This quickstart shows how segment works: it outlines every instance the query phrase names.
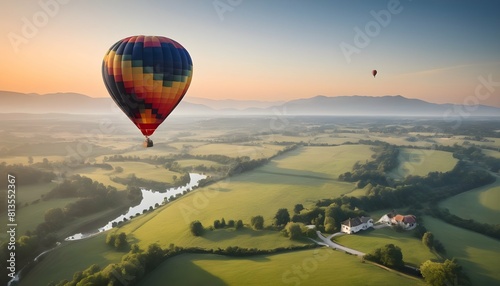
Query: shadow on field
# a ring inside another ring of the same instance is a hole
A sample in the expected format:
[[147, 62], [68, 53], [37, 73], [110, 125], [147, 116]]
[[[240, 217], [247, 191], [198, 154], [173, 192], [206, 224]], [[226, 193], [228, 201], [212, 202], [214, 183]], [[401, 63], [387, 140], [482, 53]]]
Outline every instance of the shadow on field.
[[238, 238], [238, 240], [252, 239], [258, 237], [262, 237], [276, 234], [275, 231], [259, 230], [254, 230], [244, 227], [246, 228], [238, 230], [230, 229], [218, 229], [211, 231], [207, 231], [204, 233], [203, 238], [214, 242], [218, 242]]
[[217, 260], [211, 255], [198, 255], [196, 256], [185, 254], [168, 260], [140, 281], [139, 285], [155, 286], [172, 285], [194, 286], [203, 285], [223, 286], [228, 285], [221, 279], [197, 265], [192, 261], [199, 260]]

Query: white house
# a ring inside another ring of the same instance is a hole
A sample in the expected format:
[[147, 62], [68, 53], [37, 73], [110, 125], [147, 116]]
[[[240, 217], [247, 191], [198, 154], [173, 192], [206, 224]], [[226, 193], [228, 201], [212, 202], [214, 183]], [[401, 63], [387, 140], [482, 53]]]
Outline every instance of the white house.
[[349, 234], [355, 233], [361, 230], [365, 230], [373, 226], [373, 221], [370, 217], [366, 217], [362, 216], [362, 217], [351, 218], [341, 223], [341, 232], [343, 232]]

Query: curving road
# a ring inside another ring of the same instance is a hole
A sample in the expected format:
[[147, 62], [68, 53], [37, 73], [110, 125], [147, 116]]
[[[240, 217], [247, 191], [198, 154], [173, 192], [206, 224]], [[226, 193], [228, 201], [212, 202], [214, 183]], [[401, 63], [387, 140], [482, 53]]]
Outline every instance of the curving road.
[[365, 253], [349, 248], [333, 242], [332, 240], [331, 242], [331, 238], [337, 236], [344, 235], [344, 233], [340, 232], [338, 232], [327, 237], [323, 236], [323, 235], [320, 231], [316, 231], [317, 235], [321, 242], [319, 242], [313, 239], [310, 240], [312, 240], [317, 243], [317, 244], [326, 246], [353, 254], [354, 255], [360, 256], [364, 256], [366, 254]]

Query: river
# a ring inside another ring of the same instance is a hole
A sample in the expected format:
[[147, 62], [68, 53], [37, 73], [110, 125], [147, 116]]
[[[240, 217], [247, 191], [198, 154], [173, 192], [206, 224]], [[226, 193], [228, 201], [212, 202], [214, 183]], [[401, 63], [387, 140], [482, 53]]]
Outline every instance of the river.
[[[141, 189], [142, 195], [142, 201], [137, 205], [129, 208], [127, 212], [110, 221], [105, 225], [92, 232], [75, 234], [66, 238], [65, 241], [72, 241], [84, 239], [91, 237], [100, 233], [111, 229], [114, 223], [122, 222], [125, 220], [129, 220], [138, 214], [142, 215], [144, 210], [148, 210], [152, 207], [154, 209], [156, 204], [161, 206], [164, 202], [165, 198], [169, 198], [183, 193], [184, 191], [191, 190], [199, 184], [200, 180], [205, 179], [207, 176], [201, 174], [189, 173], [190, 181], [187, 185], [179, 187], [175, 187], [168, 189], [164, 192], [161, 192], [150, 190]], [[13, 285], [13, 283], [19, 281], [19, 275], [23, 270], [22, 268], [10, 282], [9, 280], [8, 286]], [[34, 259], [35, 264], [41, 256], [53, 250], [61, 244], [57, 243], [56, 247], [43, 252]]]
[[68, 237], [64, 240], [69, 241], [84, 239], [105, 231], [110, 230], [113, 226], [113, 224], [117, 224], [125, 220], [129, 220], [139, 214], [143, 214], [144, 210], [154, 209], [156, 204], [162, 205], [165, 199], [180, 194], [197, 186], [200, 180], [201, 180], [207, 177], [205, 175], [190, 173], [190, 181], [187, 185], [168, 189], [164, 192], [160, 192], [151, 190], [141, 189], [143, 199], [141, 201], [138, 205], [129, 208], [127, 212], [110, 221], [105, 225], [92, 232], [84, 233], [78, 233]]

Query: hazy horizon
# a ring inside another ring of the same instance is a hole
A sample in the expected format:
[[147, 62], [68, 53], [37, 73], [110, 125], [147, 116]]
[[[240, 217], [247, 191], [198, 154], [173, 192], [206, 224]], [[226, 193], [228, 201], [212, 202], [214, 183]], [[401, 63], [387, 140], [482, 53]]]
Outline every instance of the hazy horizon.
[[[101, 75], [101, 65], [104, 54], [113, 43], [127, 36], [140, 34], [168, 36], [181, 43], [190, 52], [194, 65], [193, 81], [186, 97], [199, 97], [217, 100], [225, 99], [286, 101], [318, 95], [335, 96], [360, 94], [372, 96], [397, 95], [438, 103], [467, 104], [480, 104], [500, 107], [500, 61], [498, 57], [500, 41], [495, 32], [500, 25], [500, 20], [495, 14], [499, 7], [496, 1], [445, 3], [426, 1], [343, 2], [339, 1], [296, 2], [278, 1], [173, 1], [164, 3], [153, 1], [147, 6], [124, 0], [119, 3], [90, 1], [44, 0], [6, 3], [0, 29], [6, 38], [0, 45], [0, 51], [4, 56], [5, 76], [0, 78], [0, 89], [28, 93], [76, 92], [95, 97], [108, 97]], [[372, 68], [379, 70], [376, 79], [371, 74]]]

